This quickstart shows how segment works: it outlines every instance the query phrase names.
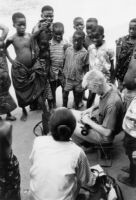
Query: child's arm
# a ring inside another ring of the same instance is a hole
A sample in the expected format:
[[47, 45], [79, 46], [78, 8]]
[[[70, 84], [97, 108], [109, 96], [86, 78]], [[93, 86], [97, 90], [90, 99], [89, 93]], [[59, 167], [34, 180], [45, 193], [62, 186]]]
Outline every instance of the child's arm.
[[33, 28], [32, 33], [32, 37], [35, 38], [40, 34], [40, 32], [46, 29], [48, 24], [49, 23], [45, 22], [40, 23], [40, 22]]
[[87, 52], [84, 57], [84, 67], [83, 65], [84, 74], [89, 71], [89, 53]]
[[2, 35], [1, 33], [0, 39], [4, 41], [6, 38], [8, 34], [9, 30], [7, 27], [2, 24], [0, 24], [0, 30], [2, 30]]
[[112, 59], [111, 61], [110, 59], [111, 67], [110, 71], [111, 75], [111, 83], [114, 83], [115, 81], [115, 73], [114, 64], [114, 60]]

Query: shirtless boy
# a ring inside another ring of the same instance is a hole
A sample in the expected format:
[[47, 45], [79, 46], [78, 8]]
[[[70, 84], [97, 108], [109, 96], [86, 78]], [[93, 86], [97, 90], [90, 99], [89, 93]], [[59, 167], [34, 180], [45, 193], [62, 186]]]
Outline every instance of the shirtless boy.
[[15, 89], [16, 95], [18, 101], [18, 105], [22, 108], [22, 113], [21, 120], [24, 121], [27, 119], [27, 112], [25, 108], [25, 107], [31, 103], [36, 99], [37, 93], [36, 89], [35, 88], [34, 77], [32, 73], [32, 59], [31, 40], [31, 34], [25, 32], [26, 28], [26, 20], [25, 16], [21, 13], [14, 13], [12, 17], [13, 24], [14, 28], [15, 26], [16, 32], [14, 35], [7, 39], [6, 46], [6, 48], [10, 45], [12, 44], [15, 50], [16, 56], [15, 60], [13, 60], [8, 54], [8, 58], [12, 65], [12, 75], [13, 85]]

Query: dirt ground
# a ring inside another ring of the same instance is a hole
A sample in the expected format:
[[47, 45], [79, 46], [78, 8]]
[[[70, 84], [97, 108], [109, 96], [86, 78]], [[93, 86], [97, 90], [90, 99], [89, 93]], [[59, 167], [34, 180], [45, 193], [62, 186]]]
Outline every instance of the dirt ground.
[[[17, 121], [13, 122], [13, 150], [14, 152], [17, 156], [20, 164], [21, 180], [21, 194], [22, 200], [28, 200], [29, 179], [29, 167], [30, 169], [29, 157], [32, 147], [33, 141], [35, 137], [33, 133], [33, 128], [36, 123], [41, 120], [41, 111], [36, 111], [30, 112], [28, 107], [28, 120], [25, 122], [20, 121], [21, 111], [22, 110], [18, 108], [12, 113], [17, 117]], [[122, 145], [123, 133], [120, 133], [116, 138], [114, 142], [113, 156], [112, 159], [112, 167], [105, 168], [106, 172], [110, 175], [116, 178], [118, 174], [123, 173], [120, 169], [124, 166], [128, 165], [128, 161], [126, 156]], [[120, 186], [122, 190], [124, 196], [124, 200], [136, 200], [136, 187], [135, 189], [119, 183]], [[90, 162], [90, 166], [91, 166], [98, 163], [97, 156], [96, 152], [92, 153], [86, 154]], [[57, 106], [61, 106], [61, 93], [60, 89], [58, 89], [57, 94]], [[69, 107], [73, 106], [72, 105], [72, 96], [71, 93], [69, 98], [70, 100]]]

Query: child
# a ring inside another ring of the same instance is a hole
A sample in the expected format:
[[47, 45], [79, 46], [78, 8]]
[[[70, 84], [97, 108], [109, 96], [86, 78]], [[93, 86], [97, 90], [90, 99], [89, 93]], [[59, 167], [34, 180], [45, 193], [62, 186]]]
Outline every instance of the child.
[[[33, 67], [33, 68], [37, 69], [35, 68], [39, 69], [40, 74], [42, 69], [43, 75], [43, 77], [41, 81], [43, 82], [44, 88], [44, 100], [46, 100], [47, 98], [48, 102], [49, 110], [51, 111], [53, 107], [52, 102], [53, 96], [52, 98], [52, 93], [49, 80], [50, 66], [50, 56], [46, 50], [48, 50], [46, 49], [50, 47], [46, 46], [50, 44], [45, 40], [44, 39], [42, 40], [41, 38], [39, 45], [39, 54], [37, 58], [36, 62]], [[41, 98], [40, 100], [39, 98], [39, 104], [40, 102]]]
[[136, 19], [132, 19], [129, 24], [129, 35], [125, 36], [121, 38], [116, 42], [117, 46], [116, 59], [116, 70], [115, 77], [117, 78], [118, 82], [118, 86], [121, 91], [125, 88], [123, 92], [124, 94], [124, 111], [126, 111], [129, 105], [133, 99], [136, 95], [136, 80], [135, 82], [136, 76], [136, 34]]
[[[108, 82], [113, 83], [114, 83], [114, 54], [113, 50], [107, 48], [106, 43], [104, 40], [104, 29], [102, 26], [98, 25], [96, 27], [95, 25], [92, 35], [92, 44], [88, 46], [89, 58], [89, 70], [94, 69], [100, 70], [105, 76]], [[95, 96], [90, 100], [89, 98], [89, 102], [90, 106], [91, 106], [94, 100]]]
[[43, 89], [37, 79], [35, 79], [34, 74], [32, 68], [32, 59], [31, 38], [31, 34], [25, 32], [26, 28], [26, 20], [25, 16], [21, 13], [14, 13], [12, 17], [13, 25], [14, 26], [16, 30], [16, 34], [15, 34], [11, 37], [7, 39], [6, 46], [7, 47], [12, 44], [15, 50], [16, 55], [16, 59], [14, 61], [8, 54], [9, 61], [11, 62], [12, 66], [12, 75], [13, 85], [15, 89], [16, 95], [18, 101], [18, 105], [22, 108], [22, 113], [21, 120], [24, 121], [27, 119], [27, 112], [25, 108], [28, 104], [29, 105], [38, 98], [41, 93]]
[[87, 50], [88, 48], [88, 46], [92, 44], [92, 35], [94, 27], [98, 25], [98, 20], [95, 18], [89, 18], [86, 22], [86, 30], [87, 36], [85, 38], [85, 42], [84, 46]]
[[115, 77], [117, 78], [118, 82], [118, 86], [121, 91], [123, 88], [123, 83], [124, 77], [128, 69], [129, 65], [129, 63], [133, 54], [133, 51], [136, 44], [136, 19], [132, 19], [129, 24], [129, 35], [119, 38], [116, 42], [116, 66]]
[[[73, 23], [73, 27], [75, 30], [76, 31], [83, 31], [84, 27], [84, 19], [81, 17], [76, 17], [75, 19], [74, 17]], [[82, 100], [83, 100], [84, 92], [83, 90], [81, 101], [79, 103], [79, 108], [81, 108], [84, 104]], [[72, 42], [73, 38], [71, 37], [70, 43], [72, 44]], [[75, 102], [73, 102], [73, 107], [75, 107]]]
[[63, 71], [64, 63], [65, 51], [68, 46], [68, 44], [67, 42], [63, 40], [64, 29], [64, 25], [62, 23], [58, 22], [56, 22], [55, 24], [54, 22], [52, 29], [53, 27], [53, 33], [52, 31], [53, 37], [50, 44], [50, 52], [51, 66], [50, 70], [51, 72], [50, 76], [50, 80], [53, 97], [53, 106], [55, 109], [56, 105], [56, 91], [57, 87], [61, 85], [62, 89], [62, 93], [63, 93], [64, 87], [64, 80]]
[[20, 193], [20, 181], [19, 164], [17, 159], [15, 155], [13, 154], [12, 149], [12, 125], [8, 122], [4, 121], [0, 121], [0, 199], [3, 200], [21, 200]]
[[73, 28], [78, 31], [83, 31], [84, 27], [84, 21], [82, 17], [76, 17], [75, 19], [74, 17], [73, 24]]
[[[87, 18], [86, 25], [86, 32], [87, 34], [85, 38], [84, 47], [88, 50], [89, 45], [93, 44], [92, 43], [92, 35], [94, 28], [94, 27], [98, 25], [98, 20], [95, 18], [89, 18], [88, 20]], [[91, 107], [92, 104], [95, 98], [95, 94], [90, 91], [89, 90], [89, 95], [87, 100], [86, 98], [84, 99], [88, 101], [87, 102], [86, 106], [87, 108]]]
[[[75, 30], [76, 31], [83, 31], [84, 27], [84, 19], [81, 17], [75, 17], [73, 21], [73, 27]], [[72, 46], [72, 42], [73, 38], [71, 35], [70, 40], [71, 41], [69, 41]]]
[[73, 35], [73, 46], [68, 48], [66, 51], [65, 58], [64, 73], [65, 79], [65, 83], [63, 99], [63, 106], [67, 107], [68, 100], [68, 96], [70, 91], [74, 91], [74, 95], [75, 107], [77, 110], [79, 107], [79, 102], [81, 101], [83, 92], [82, 85], [82, 80], [84, 73], [85, 70], [88, 63], [88, 55], [87, 51], [83, 46], [85, 35], [83, 31], [75, 31], [75, 32]]
[[76, 120], [72, 113], [69, 109], [61, 107], [56, 109], [51, 116], [49, 126], [50, 124], [50, 133], [46, 136], [38, 137], [35, 139], [31, 155], [30, 156], [31, 165], [30, 174], [30, 200], [35, 200], [39, 199], [41, 200], [50, 199], [54, 200], [59, 199], [77, 199], [77, 196], [82, 185], [86, 185], [90, 186], [94, 185], [96, 180], [96, 176], [91, 172], [89, 168], [89, 164], [86, 156], [82, 149], [72, 142], [71, 137], [73, 133], [76, 126]]
[[38, 44], [39, 47], [40, 37], [42, 40], [44, 36], [46, 41], [47, 39], [48, 41], [52, 39], [52, 26], [54, 15], [54, 11], [52, 7], [48, 5], [44, 6], [43, 6], [41, 10], [41, 18], [42, 18], [33, 29], [32, 33]]
[[[33, 46], [33, 52], [34, 57], [37, 57], [39, 55], [40, 41], [41, 40], [45, 40], [47, 44], [46, 46], [47, 46], [46, 50], [46, 54], [50, 54], [49, 46], [49, 42], [52, 38], [52, 24], [54, 16], [54, 11], [52, 7], [48, 5], [44, 6], [43, 6], [41, 10], [41, 20], [39, 20], [39, 21], [33, 29], [32, 32], [33, 38], [32, 42]], [[33, 105], [30, 106], [30, 109], [33, 110], [37, 109], [38, 107], [38, 102], [35, 101]]]
[[6, 51], [4, 41], [8, 33], [8, 28], [1, 24], [0, 25], [0, 30], [2, 30], [2, 34], [0, 38], [0, 115], [7, 114], [6, 119], [6, 120], [10, 120], [13, 121], [17, 119], [15, 117], [11, 115], [11, 111], [12, 111], [16, 108], [16, 104], [11, 96], [9, 92], [9, 88], [11, 84], [11, 83], [8, 71], [8, 66], [6, 56]]

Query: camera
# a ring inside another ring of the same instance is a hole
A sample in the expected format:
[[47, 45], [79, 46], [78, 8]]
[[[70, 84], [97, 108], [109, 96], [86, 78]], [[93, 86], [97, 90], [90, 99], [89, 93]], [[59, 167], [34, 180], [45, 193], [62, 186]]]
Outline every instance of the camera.
[[89, 125], [85, 124], [84, 125], [82, 128], [81, 133], [83, 136], [87, 136], [89, 133], [89, 129], [91, 129], [91, 127]]

